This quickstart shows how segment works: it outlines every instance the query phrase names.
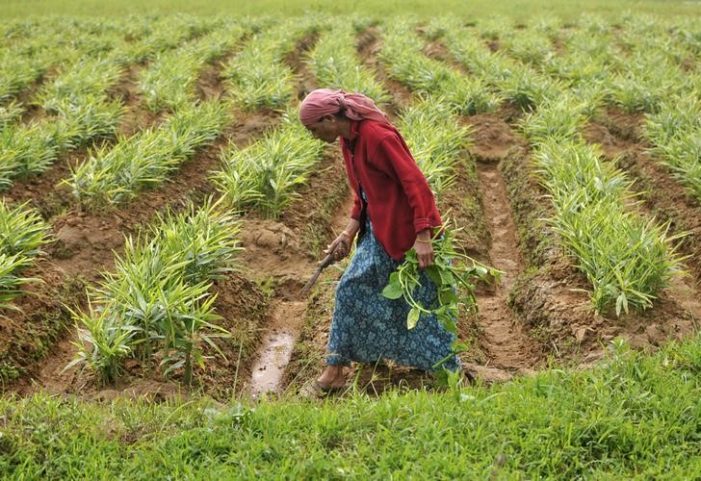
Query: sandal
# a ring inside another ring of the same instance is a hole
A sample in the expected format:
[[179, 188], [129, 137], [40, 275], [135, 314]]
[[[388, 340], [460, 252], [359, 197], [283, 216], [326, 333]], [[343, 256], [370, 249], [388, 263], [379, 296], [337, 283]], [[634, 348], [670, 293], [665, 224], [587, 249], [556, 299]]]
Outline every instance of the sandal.
[[321, 398], [335, 394], [339, 394], [344, 391], [347, 387], [346, 385], [338, 386], [324, 386], [315, 380], [306, 384], [301, 388], [299, 392], [303, 397], [312, 398], [312, 397]]

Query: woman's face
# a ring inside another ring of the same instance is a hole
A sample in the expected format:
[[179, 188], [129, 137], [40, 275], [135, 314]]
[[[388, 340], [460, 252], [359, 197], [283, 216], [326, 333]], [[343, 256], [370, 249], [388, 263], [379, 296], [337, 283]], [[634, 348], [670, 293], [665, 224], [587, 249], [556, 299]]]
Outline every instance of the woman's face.
[[339, 127], [335, 117], [330, 115], [324, 117], [317, 122], [306, 127], [315, 138], [322, 140], [328, 143], [334, 143], [340, 134]]

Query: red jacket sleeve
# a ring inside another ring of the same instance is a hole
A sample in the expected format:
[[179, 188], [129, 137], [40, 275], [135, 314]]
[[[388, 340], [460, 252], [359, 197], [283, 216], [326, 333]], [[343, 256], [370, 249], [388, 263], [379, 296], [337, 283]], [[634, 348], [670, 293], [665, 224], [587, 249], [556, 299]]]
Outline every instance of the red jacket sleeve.
[[372, 158], [377, 167], [389, 175], [398, 179], [407, 197], [414, 214], [414, 229], [416, 233], [431, 227], [436, 227], [430, 221], [430, 214], [436, 211], [435, 199], [426, 179], [406, 146], [396, 133], [384, 137], [377, 145], [376, 150]]
[[356, 193], [355, 194], [355, 190], [353, 190], [354, 199], [354, 203], [351, 210], [350, 217], [353, 219], [360, 221], [360, 216], [362, 209], [362, 204], [360, 199]]

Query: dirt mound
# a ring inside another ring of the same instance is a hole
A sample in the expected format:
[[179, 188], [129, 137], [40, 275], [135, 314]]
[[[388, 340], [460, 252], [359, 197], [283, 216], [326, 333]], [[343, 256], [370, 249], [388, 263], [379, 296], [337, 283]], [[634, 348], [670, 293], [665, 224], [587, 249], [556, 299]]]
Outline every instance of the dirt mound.
[[477, 161], [487, 163], [498, 162], [504, 158], [511, 149], [518, 145], [523, 145], [523, 140], [517, 137], [509, 125], [503, 120], [495, 114], [478, 114], [466, 118], [466, 123], [472, 127], [470, 152]]

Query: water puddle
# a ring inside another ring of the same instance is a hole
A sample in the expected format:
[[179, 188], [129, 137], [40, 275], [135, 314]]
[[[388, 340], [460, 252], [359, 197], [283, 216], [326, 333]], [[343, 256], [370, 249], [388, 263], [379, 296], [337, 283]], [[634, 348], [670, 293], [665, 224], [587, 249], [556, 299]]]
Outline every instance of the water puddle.
[[264, 336], [257, 356], [252, 367], [250, 390], [252, 397], [257, 398], [267, 393], [278, 393], [286, 367], [289, 362], [302, 325], [305, 306], [305, 302], [279, 302], [271, 311], [269, 322], [269, 330]]

